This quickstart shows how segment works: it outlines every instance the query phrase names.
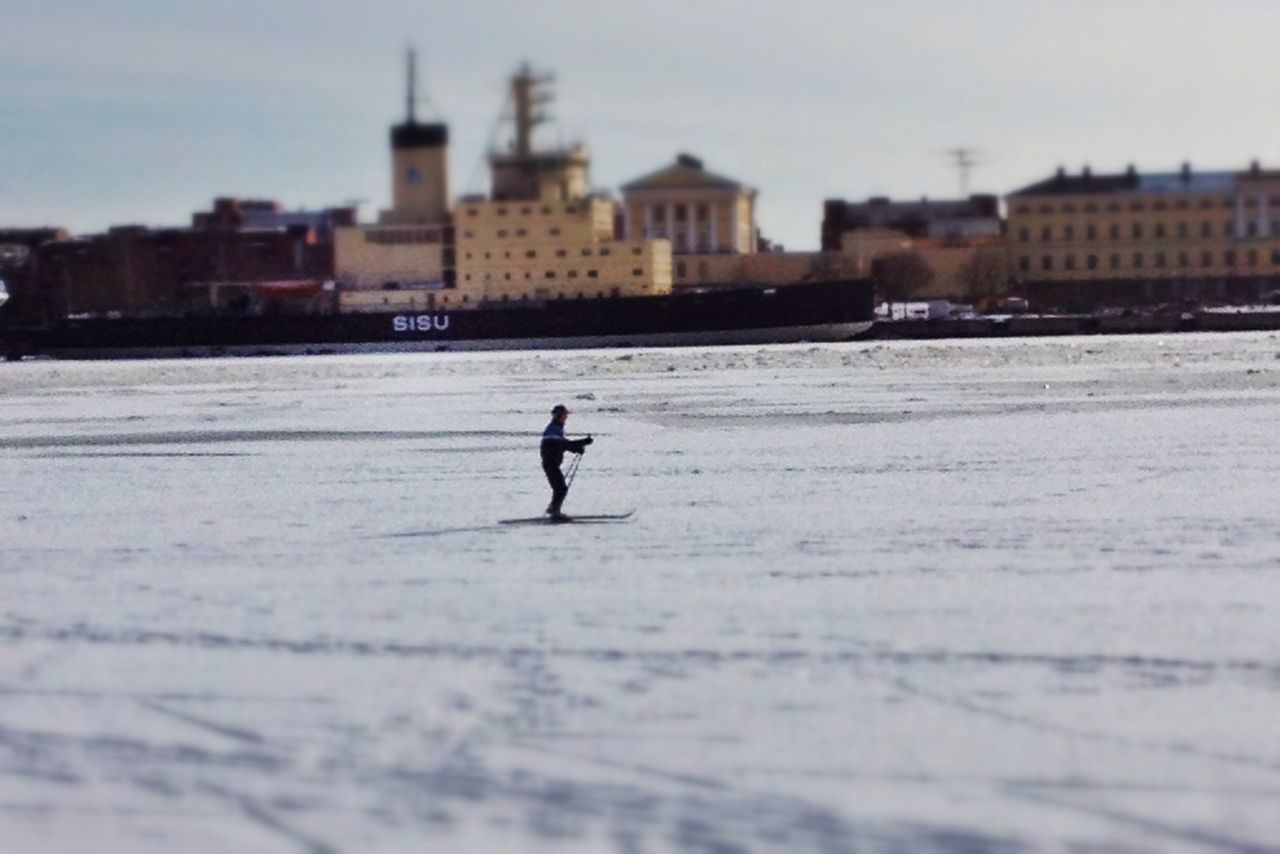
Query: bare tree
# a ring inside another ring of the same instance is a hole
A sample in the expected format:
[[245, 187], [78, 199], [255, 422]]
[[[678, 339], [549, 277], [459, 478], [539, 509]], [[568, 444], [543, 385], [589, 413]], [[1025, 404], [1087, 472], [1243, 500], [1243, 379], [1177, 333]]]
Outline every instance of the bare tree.
[[979, 303], [990, 303], [1007, 292], [1009, 274], [1006, 253], [998, 248], [986, 247], [975, 250], [957, 271], [957, 278], [965, 297]]
[[904, 302], [917, 295], [931, 284], [935, 278], [935, 272], [922, 253], [912, 250], [904, 250], [887, 253], [873, 260], [871, 266], [871, 276], [877, 291], [891, 307], [896, 302]]

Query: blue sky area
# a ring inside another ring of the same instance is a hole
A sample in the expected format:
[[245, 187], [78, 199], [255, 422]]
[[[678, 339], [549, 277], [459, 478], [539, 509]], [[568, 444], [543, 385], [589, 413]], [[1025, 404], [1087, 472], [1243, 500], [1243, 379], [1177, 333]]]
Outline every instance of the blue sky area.
[[984, 163], [973, 171], [972, 190], [1004, 194], [1057, 168], [1172, 170], [1185, 159], [1205, 170], [1243, 167], [1253, 158], [1280, 167], [1280, 75], [1275, 74], [1275, 33], [1280, 31], [1280, 4], [1266, 0], [1071, 0], [898, 0], [894, 2], [659, 0], [638, 3], [543, 0], [537, 3], [290, 0], [173, 3], [169, 0], [53, 1], [42, 4], [5, 3], [0, 30], [0, 226], [62, 225], [80, 233], [119, 223], [182, 224], [219, 194], [276, 198], [292, 209], [363, 200], [362, 215], [371, 219], [390, 199], [386, 128], [403, 115], [403, 50], [417, 45], [422, 83], [451, 129], [451, 168], [455, 193], [488, 189], [482, 158], [502, 104], [506, 76], [524, 60], [557, 76], [556, 122], [543, 139], [585, 139], [593, 150], [593, 183], [610, 190], [687, 152], [760, 190], [758, 220], [766, 235], [796, 249], [817, 248], [823, 198], [956, 196], [960, 178], [944, 152], [959, 145], [980, 150]]

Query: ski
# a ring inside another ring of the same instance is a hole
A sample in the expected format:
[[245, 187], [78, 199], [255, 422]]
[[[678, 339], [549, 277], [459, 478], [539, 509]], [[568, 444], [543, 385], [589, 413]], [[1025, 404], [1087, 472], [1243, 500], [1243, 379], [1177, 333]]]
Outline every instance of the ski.
[[500, 524], [508, 525], [527, 524], [547, 524], [600, 523], [620, 522], [632, 518], [636, 512], [633, 510], [628, 512], [619, 514], [593, 514], [568, 516], [557, 518], [545, 515], [536, 517], [532, 517], [500, 520]]

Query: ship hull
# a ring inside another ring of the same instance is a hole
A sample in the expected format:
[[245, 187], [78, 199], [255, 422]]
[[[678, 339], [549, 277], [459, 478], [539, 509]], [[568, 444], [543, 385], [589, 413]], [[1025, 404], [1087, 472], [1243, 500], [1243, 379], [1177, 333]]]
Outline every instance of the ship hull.
[[456, 311], [305, 315], [70, 320], [38, 337], [36, 351], [57, 358], [127, 358], [324, 353], [696, 346], [850, 340], [868, 331], [873, 319], [873, 287], [865, 280], [842, 280], [765, 288], [745, 287], [670, 296], [502, 304]]

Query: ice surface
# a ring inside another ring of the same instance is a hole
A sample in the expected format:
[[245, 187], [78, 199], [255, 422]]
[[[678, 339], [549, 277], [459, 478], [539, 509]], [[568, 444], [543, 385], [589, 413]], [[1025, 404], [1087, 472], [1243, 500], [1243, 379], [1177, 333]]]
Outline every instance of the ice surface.
[[[439, 851], [1269, 851], [1280, 843], [1280, 337], [1260, 334], [673, 350], [0, 365], [0, 847], [11, 852]], [[569, 429], [596, 434], [565, 508], [571, 512], [639, 511], [627, 525], [496, 526], [497, 519], [538, 514], [548, 498], [536, 456], [537, 436], [557, 401], [576, 409]]]

